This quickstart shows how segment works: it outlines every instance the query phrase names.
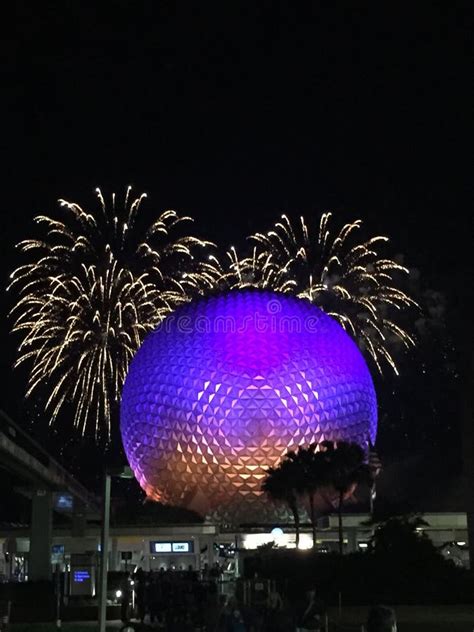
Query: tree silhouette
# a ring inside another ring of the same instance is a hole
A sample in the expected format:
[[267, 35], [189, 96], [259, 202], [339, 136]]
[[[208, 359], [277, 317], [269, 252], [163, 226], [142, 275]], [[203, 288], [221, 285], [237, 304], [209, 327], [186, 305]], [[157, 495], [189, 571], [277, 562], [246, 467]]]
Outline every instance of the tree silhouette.
[[317, 528], [316, 530], [317, 521], [315, 507], [315, 501], [317, 493], [328, 484], [328, 478], [329, 472], [328, 461], [324, 454], [318, 450], [317, 444], [313, 443], [306, 447], [300, 446], [296, 452], [289, 451], [287, 456], [291, 461], [297, 465], [300, 476], [299, 493], [307, 497], [310, 510], [310, 516], [312, 527], [313, 548], [316, 549]]
[[299, 547], [300, 533], [300, 521], [298, 507], [298, 496], [301, 486], [301, 475], [298, 462], [286, 455], [277, 467], [268, 469], [266, 477], [262, 484], [262, 490], [273, 500], [277, 502], [285, 502], [293, 515], [295, 526], [296, 549]]
[[296, 532], [296, 546], [299, 547], [300, 531], [300, 523], [298, 507], [298, 497], [305, 497], [308, 503], [312, 530], [313, 549], [316, 549], [317, 531], [316, 498], [319, 493], [326, 499], [332, 490], [337, 492], [338, 500], [339, 552], [343, 553], [343, 519], [342, 515], [344, 502], [353, 494], [358, 484], [362, 482], [372, 483], [373, 469], [367, 464], [365, 452], [357, 443], [325, 441], [318, 445], [314, 443], [307, 446], [299, 446], [297, 451], [289, 451], [278, 466], [267, 470], [267, 475], [262, 485], [262, 490], [276, 502], [285, 502], [293, 514]]
[[351, 443], [342, 441], [338, 442], [325, 441], [321, 444], [320, 449], [322, 456], [326, 462], [326, 468], [325, 470], [327, 483], [336, 490], [338, 494], [338, 515], [339, 549], [341, 555], [343, 552], [343, 509], [344, 501], [352, 496], [358, 484], [362, 482], [370, 483], [371, 479], [371, 469], [366, 462], [366, 456], [364, 450], [356, 443]]
[[431, 558], [439, 560], [441, 556], [423, 529], [429, 524], [419, 515], [411, 515], [393, 516], [384, 521], [378, 523], [370, 542], [369, 551], [381, 557], [401, 558], [416, 561], [420, 559]]

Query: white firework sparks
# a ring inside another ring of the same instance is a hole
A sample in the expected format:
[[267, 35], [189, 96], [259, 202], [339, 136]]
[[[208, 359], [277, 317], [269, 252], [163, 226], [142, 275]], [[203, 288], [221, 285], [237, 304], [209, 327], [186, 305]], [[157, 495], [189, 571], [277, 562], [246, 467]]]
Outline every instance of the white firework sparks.
[[48, 391], [45, 406], [52, 423], [64, 405], [71, 404], [74, 410], [74, 425], [84, 434], [92, 423], [96, 436], [105, 433], [110, 438], [113, 410], [117, 405], [129, 363], [144, 338], [167, 314], [206, 284], [206, 278], [193, 271], [195, 253], [201, 253], [210, 243], [191, 236], [178, 236], [182, 224], [191, 220], [172, 211], [163, 212], [148, 228], [140, 229], [139, 212], [145, 194], [133, 200], [128, 187], [124, 203], [118, 207], [113, 194], [111, 206], [106, 205], [102, 192], [97, 188], [98, 209], [90, 214], [77, 204], [61, 200], [62, 217], [57, 219], [39, 215], [34, 221], [46, 231], [43, 239], [28, 239], [17, 246], [31, 260], [13, 272], [9, 289], [17, 294], [18, 300], [12, 311], [13, 329], [23, 335], [16, 364], [30, 363], [28, 395], [43, 387]]
[[353, 235], [362, 225], [361, 219], [347, 224], [333, 235], [329, 230], [330, 213], [323, 213], [315, 236], [302, 216], [296, 226], [284, 214], [268, 233], [256, 233], [250, 237], [255, 246], [251, 257], [239, 258], [233, 249], [226, 254], [231, 264], [215, 266], [216, 277], [228, 283], [230, 287], [252, 287], [267, 288], [287, 293], [293, 293], [316, 304], [333, 317], [366, 349], [381, 373], [384, 359], [398, 375], [396, 363], [391, 349], [394, 342], [399, 341], [406, 347], [414, 346], [414, 338], [395, 320], [405, 309], [419, 306], [411, 297], [397, 286], [398, 277], [409, 274], [409, 270], [395, 261], [378, 255], [377, 248], [389, 240], [384, 236], [376, 236], [366, 241], [354, 243]]

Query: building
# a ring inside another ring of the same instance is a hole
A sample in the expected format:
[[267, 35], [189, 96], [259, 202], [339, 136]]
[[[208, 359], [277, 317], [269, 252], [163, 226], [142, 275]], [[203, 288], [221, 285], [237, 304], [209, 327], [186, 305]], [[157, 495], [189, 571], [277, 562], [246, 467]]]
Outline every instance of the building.
[[[191, 524], [150, 526], [117, 526], [111, 528], [109, 547], [109, 570], [114, 571], [132, 571], [139, 567], [147, 571], [166, 568], [202, 570], [206, 564], [210, 567], [217, 561], [232, 575], [240, 573], [239, 562], [247, 551], [256, 550], [259, 546], [272, 542], [281, 547], [295, 548], [295, 534], [293, 529], [256, 527], [238, 531], [221, 529], [216, 523]], [[428, 524], [422, 528], [435, 545], [458, 564], [468, 566], [467, 513], [441, 513], [426, 513], [423, 517]], [[100, 525], [89, 525], [78, 538], [69, 526], [57, 527], [53, 531], [51, 555], [51, 572], [58, 565], [63, 570], [70, 570], [75, 556], [88, 556], [97, 565], [100, 548]], [[4, 553], [0, 561], [0, 575], [5, 580], [27, 578], [30, 552], [30, 530], [26, 528], [0, 530], [0, 545]], [[369, 518], [369, 514], [349, 514], [344, 517], [344, 539], [346, 552], [365, 551], [373, 529], [365, 524]], [[329, 516], [321, 521], [318, 530], [318, 547], [321, 552], [337, 551], [338, 547], [337, 516]], [[306, 526], [301, 530], [300, 549], [311, 549], [312, 543], [310, 528]]]

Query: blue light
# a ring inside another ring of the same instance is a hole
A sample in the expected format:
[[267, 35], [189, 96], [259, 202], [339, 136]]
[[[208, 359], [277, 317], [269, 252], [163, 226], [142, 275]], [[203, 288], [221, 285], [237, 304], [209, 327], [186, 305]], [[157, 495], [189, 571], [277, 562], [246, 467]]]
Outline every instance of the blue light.
[[73, 573], [73, 581], [76, 583], [82, 583], [86, 581], [90, 580], [90, 572], [86, 570], [75, 570]]

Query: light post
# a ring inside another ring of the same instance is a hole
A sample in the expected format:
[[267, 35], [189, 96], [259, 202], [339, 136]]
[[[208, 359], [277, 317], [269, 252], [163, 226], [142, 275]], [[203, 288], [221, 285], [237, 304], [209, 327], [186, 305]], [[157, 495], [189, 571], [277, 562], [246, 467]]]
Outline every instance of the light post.
[[121, 468], [107, 468], [104, 473], [103, 496], [101, 536], [100, 565], [99, 606], [99, 632], [106, 632], [107, 587], [108, 559], [109, 530], [110, 522], [111, 478], [115, 477], [129, 479], [133, 478], [133, 474], [130, 467], [126, 466]]

